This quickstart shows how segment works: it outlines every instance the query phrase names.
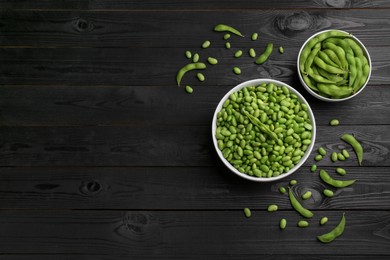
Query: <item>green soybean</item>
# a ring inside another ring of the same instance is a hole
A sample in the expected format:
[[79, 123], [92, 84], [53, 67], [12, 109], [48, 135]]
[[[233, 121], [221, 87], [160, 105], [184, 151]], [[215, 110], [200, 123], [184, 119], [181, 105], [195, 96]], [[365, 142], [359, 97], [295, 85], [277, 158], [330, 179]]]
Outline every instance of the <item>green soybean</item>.
[[347, 173], [345, 169], [338, 167], [337, 169], [336, 167], [336, 172], [341, 175], [345, 175]]
[[198, 53], [195, 53], [193, 56], [193, 60], [192, 58], [193, 63], [197, 63], [198, 62], [200, 57]]
[[328, 218], [326, 217], [322, 217], [320, 220], [320, 224], [323, 225], [327, 223], [328, 222]]
[[193, 54], [189, 51], [187, 51], [186, 50], [185, 55], [187, 59], [191, 59], [192, 55]]
[[337, 154], [338, 160], [343, 161], [345, 160], [345, 158], [343, 154], [341, 153], [339, 153]]
[[319, 161], [322, 160], [323, 156], [321, 154], [317, 154], [319, 155], [316, 155], [314, 159], [315, 161]]
[[326, 150], [322, 147], [319, 147], [318, 149], [318, 153], [323, 156], [327, 155], [326, 154]]
[[235, 58], [238, 58], [242, 56], [242, 50], [237, 50], [234, 55]]
[[328, 197], [333, 197], [334, 195], [333, 191], [328, 189], [324, 189], [323, 192], [324, 195]]
[[231, 47], [231, 46], [230, 42], [226, 42], [225, 44], [225, 48], [228, 49], [232, 48]]
[[184, 75], [188, 72], [192, 70], [201, 70], [206, 69], [206, 65], [203, 63], [198, 62], [196, 63], [191, 63], [184, 66], [179, 70], [177, 74], [176, 79], [178, 86], [180, 86], [181, 81]]
[[241, 74], [241, 69], [237, 67], [234, 67], [233, 70], [234, 73], [238, 75]]
[[355, 152], [357, 156], [358, 160], [359, 166], [361, 166], [363, 158], [363, 148], [360, 143], [356, 140], [354, 136], [349, 134], [345, 134], [341, 137], [341, 141], [342, 140], [346, 142], [351, 145]]
[[257, 57], [256, 56], [256, 53], [254, 49], [252, 48], [250, 48], [249, 51], [249, 56], [253, 58]]
[[340, 188], [347, 187], [355, 183], [357, 181], [355, 180], [337, 180], [332, 178], [326, 171], [321, 169], [320, 172], [320, 176], [321, 180], [330, 185], [336, 188]]
[[207, 59], [209, 63], [209, 64], [214, 65], [218, 63], [218, 60], [217, 59], [212, 57], [208, 57], [208, 59]]
[[309, 218], [313, 217], [314, 215], [311, 211], [303, 207], [300, 203], [295, 197], [290, 188], [289, 190], [289, 194], [290, 202], [293, 208], [300, 214], [304, 217]]
[[282, 220], [281, 218], [279, 225], [280, 229], [282, 229], [282, 230], [286, 228], [287, 224], [287, 220], [283, 218]]
[[302, 199], [306, 200], [310, 198], [311, 198], [312, 194], [312, 192], [310, 191], [305, 192], [302, 196], [301, 195]]
[[264, 63], [269, 57], [271, 54], [273, 50], [273, 45], [272, 43], [268, 43], [264, 52], [256, 59], [255, 63], [260, 65]]
[[334, 126], [338, 126], [339, 124], [339, 120], [335, 119], [332, 119], [329, 123], [329, 125]]
[[280, 193], [285, 194], [287, 190], [286, 189], [285, 187], [280, 187], [279, 190]]
[[221, 32], [229, 32], [241, 37], [244, 37], [241, 32], [234, 28], [228, 25], [223, 24], [219, 24], [214, 27], [214, 31]]
[[274, 212], [278, 210], [278, 206], [274, 204], [272, 204], [268, 206], [267, 211], [270, 212]]
[[227, 40], [232, 36], [230, 34], [226, 33], [223, 38], [226, 40]]
[[185, 90], [188, 94], [192, 94], [193, 92], [193, 90], [191, 86], [187, 85], [185, 88]]
[[203, 82], [205, 79], [204, 75], [201, 73], [197, 73], [197, 75], [196, 75], [199, 81]]
[[309, 223], [308, 222], [304, 220], [299, 220], [297, 225], [299, 226], [297, 227], [304, 228], [305, 228], [309, 226]]
[[211, 42], [207, 40], [203, 42], [202, 47], [203, 48], [205, 49], [206, 48], [210, 47], [211, 43]]
[[343, 234], [345, 227], [346, 221], [344, 212], [339, 223], [333, 230], [328, 233], [318, 236], [317, 239], [323, 243], [329, 243], [333, 241], [335, 239]]
[[295, 180], [291, 180], [290, 183], [290, 185], [296, 185], [297, 183], [297, 181]]
[[247, 218], [250, 218], [251, 216], [251, 210], [248, 208], [244, 208], [244, 213]]
[[347, 150], [345, 149], [342, 150], [342, 154], [343, 154], [345, 158], [349, 158], [350, 156]]
[[279, 48], [279, 53], [282, 54], [284, 53], [284, 49], [281, 45]]
[[258, 33], [253, 33], [251, 37], [252, 42], [253, 41], [256, 41], [258, 38]]
[[311, 167], [311, 172], [315, 172], [317, 169], [317, 165], [313, 164]]

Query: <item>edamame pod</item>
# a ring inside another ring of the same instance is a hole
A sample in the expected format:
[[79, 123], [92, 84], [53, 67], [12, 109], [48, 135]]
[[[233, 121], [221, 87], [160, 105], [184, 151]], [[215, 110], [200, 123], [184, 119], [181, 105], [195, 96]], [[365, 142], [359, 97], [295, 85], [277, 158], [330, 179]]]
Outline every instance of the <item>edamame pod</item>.
[[360, 82], [363, 75], [363, 71], [362, 62], [359, 58], [355, 57], [356, 67], [356, 77], [355, 79], [352, 87], [354, 92], [358, 92], [356, 91], [361, 87]]
[[295, 197], [290, 188], [289, 190], [289, 194], [290, 202], [293, 208], [300, 214], [304, 217], [309, 218], [313, 217], [314, 215], [311, 211], [303, 207], [300, 203]]
[[214, 27], [214, 31], [221, 32], [230, 32], [241, 37], [245, 37], [241, 34], [241, 32], [234, 28], [230, 26], [223, 24], [219, 24]]
[[320, 178], [326, 183], [334, 187], [339, 188], [347, 187], [355, 183], [357, 181], [355, 180], [337, 180], [332, 178], [326, 171], [321, 169], [320, 172]]
[[321, 43], [317, 43], [314, 47], [313, 49], [307, 58], [305, 62], [305, 71], [303, 71], [307, 74], [309, 74], [310, 70], [311, 67], [314, 59], [317, 55], [321, 48]]
[[317, 86], [318, 90], [325, 94], [330, 96], [334, 98], [342, 98], [351, 95], [353, 91], [353, 89], [348, 86], [338, 86], [334, 84], [332, 84], [318, 83]]
[[323, 60], [318, 57], [315, 57], [314, 59], [314, 63], [320, 68], [328, 72], [335, 74], [347, 74], [348, 72], [339, 68], [326, 64]]
[[346, 221], [344, 212], [338, 225], [331, 231], [330, 232], [317, 237], [317, 239], [323, 243], [329, 243], [333, 241], [335, 239], [343, 234], [345, 227]]
[[178, 86], [180, 86], [181, 81], [184, 75], [188, 72], [192, 70], [201, 70], [206, 69], [206, 64], [199, 62], [195, 63], [191, 63], [184, 66], [179, 70], [177, 74], [176, 79]]
[[359, 142], [355, 139], [355, 137], [349, 134], [343, 134], [345, 135], [341, 136], [341, 140], [342, 140], [346, 142], [351, 145], [355, 152], [357, 156], [358, 160], [359, 166], [361, 166], [363, 158], [363, 148]]
[[348, 53], [346, 55], [347, 60], [349, 64], [349, 68], [350, 72], [349, 77], [349, 87], [353, 87], [354, 86], [354, 82], [357, 75], [357, 72], [356, 61], [353, 55], [352, 55]]
[[273, 50], [273, 45], [272, 43], [268, 43], [266, 48], [264, 52], [256, 59], [255, 63], [261, 65], [259, 64], [263, 64], [268, 58], [271, 54]]

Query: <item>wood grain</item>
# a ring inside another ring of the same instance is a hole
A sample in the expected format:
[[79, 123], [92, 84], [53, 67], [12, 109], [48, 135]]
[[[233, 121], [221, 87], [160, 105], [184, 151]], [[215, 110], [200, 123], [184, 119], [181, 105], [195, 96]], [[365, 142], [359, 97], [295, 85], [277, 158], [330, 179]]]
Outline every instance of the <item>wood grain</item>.
[[[388, 211], [345, 211], [347, 222], [344, 234], [333, 243], [324, 245], [316, 241], [316, 236], [328, 232], [337, 224], [343, 211], [319, 212], [311, 221], [311, 226], [305, 229], [298, 228], [294, 225], [300, 218], [295, 211], [281, 211], [270, 213], [263, 211], [253, 211], [252, 218], [248, 219], [244, 217], [242, 210], [234, 211], [178, 211], [174, 212], [152, 211], [0, 211], [0, 251], [4, 254], [65, 254], [120, 255], [131, 257], [147, 255], [151, 257], [163, 255], [179, 258], [194, 257], [252, 256], [256, 254], [279, 255], [352, 255], [384, 255], [390, 253], [389, 231], [390, 215]], [[288, 219], [288, 227], [284, 232], [279, 229], [278, 222], [281, 217]], [[319, 217], [327, 215], [330, 221], [323, 227], [318, 226]]]
[[[0, 124], [8, 127], [21, 126], [129, 126], [137, 124], [164, 125], [209, 125], [218, 102], [233, 85], [219, 86], [193, 86], [194, 94], [190, 95], [186, 94], [183, 88], [160, 86], [66, 86], [62, 85], [52, 86], [18, 86], [6, 85], [0, 87]], [[317, 126], [327, 125], [332, 118], [338, 118], [342, 125], [361, 125], [390, 124], [390, 117], [384, 116], [390, 114], [390, 108], [389, 104], [390, 96], [387, 85], [369, 86], [361, 94], [349, 101], [335, 104], [319, 101], [307, 93], [300, 84], [300, 83], [291, 84], [300, 91], [308, 101], [316, 117]]]
[[[0, 127], [1, 140], [0, 153], [0, 166], [212, 166], [216, 165], [219, 161], [213, 146], [211, 136], [211, 126], [136, 126], [132, 127], [13, 127]], [[378, 125], [358, 126], [320, 127], [317, 132], [316, 147], [323, 146], [329, 151], [339, 151], [343, 148], [351, 148], [338, 138], [343, 134], [348, 133], [354, 134], [364, 148], [363, 166], [390, 166], [389, 152], [390, 148], [390, 125]], [[323, 166], [338, 165], [357, 166], [356, 157], [350, 149], [351, 158], [343, 162], [332, 163], [327, 155], [318, 165]], [[316, 153], [312, 153], [306, 165], [310, 165]]]
[[20, 0], [16, 1], [5, 1], [0, 2], [0, 8], [21, 9], [51, 9], [102, 10], [124, 9], [159, 10], [172, 9], [176, 10], [185, 9], [232, 9], [254, 9], [258, 8], [262, 9], [269, 8], [298, 8], [302, 9], [309, 8], [383, 8], [390, 7], [388, 1], [384, 0], [319, 0], [310, 1], [304, 0], [295, 0], [293, 4], [290, 0], [280, 0], [276, 2], [272, 2], [265, 0], [258, 1], [250, 0], [237, 1], [229, 0], [225, 1], [217, 0], [199, 0], [195, 2], [191, 1], [167, 0], [163, 2], [156, 0], [149, 0], [139, 1], [133, 0], [127, 1], [121, 0], [113, 1], [103, 0], [85, 1], [87, 0], [79, 1], [71, 0], [45, 1], [29, 0], [31, 1]]
[[[8, 65], [0, 67], [0, 85], [86, 85], [157, 86], [170, 86], [177, 89], [176, 76], [179, 69], [190, 62], [184, 57], [185, 49], [168, 48], [38, 48], [2, 48], [0, 52], [0, 59]], [[216, 57], [219, 61], [218, 65], [210, 66], [203, 72], [206, 78], [205, 82], [200, 82], [196, 79], [194, 71], [185, 75], [182, 81], [182, 85], [203, 86], [229, 86], [228, 89], [244, 81], [255, 78], [273, 78], [298, 87], [300, 86], [296, 65], [299, 48], [286, 48], [285, 54], [281, 55], [276, 50], [264, 65], [256, 65], [246, 52], [250, 47], [244, 49], [244, 56], [239, 59], [232, 57], [236, 48], [230, 50], [224, 49], [221, 44], [219, 48], [200, 50], [200, 48], [191, 51], [200, 53], [201, 61], [207, 63], [207, 56]], [[369, 48], [373, 62], [372, 75], [368, 85], [388, 85], [389, 80], [390, 54], [387, 47]], [[235, 75], [232, 70], [236, 65], [242, 69], [242, 75]], [[262, 53], [266, 43], [262, 42], [259, 49]]]
[[[0, 46], [67, 47], [160, 47], [183, 48], [198, 48], [205, 39], [209, 40], [215, 43], [222, 42], [223, 33], [213, 32], [213, 27], [220, 23], [230, 24], [243, 32], [247, 36], [255, 32], [259, 33], [262, 44], [272, 42], [276, 45], [300, 47], [310, 36], [319, 31], [329, 29], [341, 29], [356, 35], [366, 46], [385, 46], [390, 40], [390, 29], [387, 9], [355, 9], [332, 9], [328, 10], [235, 10], [230, 12], [222, 11], [117, 11], [17, 11], [8, 10], [0, 12], [0, 23], [1, 27]], [[244, 39], [232, 37], [231, 41], [234, 46], [242, 47], [251, 42], [249, 36]]]
[[[340, 189], [331, 188], [320, 180], [318, 172], [312, 174], [307, 166], [300, 169], [292, 175], [282, 180], [270, 183], [256, 183], [247, 181], [236, 176], [224, 167], [213, 167], [77, 167], [56, 168], [50, 167], [32, 167], [2, 168], [0, 178], [0, 209], [55, 209], [59, 210], [78, 209], [94, 210], [98, 209], [167, 210], [239, 210], [246, 206], [258, 210], [265, 210], [269, 204], [277, 204], [281, 210], [292, 210], [288, 197], [278, 192], [281, 186], [288, 187], [290, 180], [294, 179], [298, 181], [298, 185], [292, 186], [297, 198], [309, 189], [312, 193], [312, 198], [303, 202], [304, 206], [315, 211], [322, 210], [390, 210], [390, 192], [388, 168], [384, 167], [344, 167], [348, 172], [347, 176], [342, 177], [335, 174], [335, 167], [320, 167], [327, 170], [335, 179], [357, 179], [356, 183], [351, 187]], [[325, 197], [322, 193], [325, 188], [335, 191], [335, 196], [331, 198]]]

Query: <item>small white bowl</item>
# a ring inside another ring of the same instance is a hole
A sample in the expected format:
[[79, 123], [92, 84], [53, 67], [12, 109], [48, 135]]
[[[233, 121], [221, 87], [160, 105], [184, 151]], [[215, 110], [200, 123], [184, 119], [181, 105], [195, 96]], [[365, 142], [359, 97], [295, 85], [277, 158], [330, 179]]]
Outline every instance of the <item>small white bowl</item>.
[[[219, 157], [228, 169], [237, 175], [248, 180], [259, 182], [269, 182], [279, 180], [286, 177], [290, 175], [303, 165], [309, 156], [313, 148], [315, 143], [316, 133], [316, 125], [314, 115], [308, 103], [300, 93], [296, 90], [290, 86], [282, 82], [276, 80], [270, 79], [254, 79], [242, 83], [231, 89], [221, 100], [217, 106], [215, 110], [212, 122], [212, 138], [214, 145], [216, 151]], [[217, 119], [217, 113], [221, 110], [224, 103], [229, 97], [231, 94], [240, 90], [243, 88], [251, 86], [257, 86], [264, 83], [272, 83], [278, 86], [285, 86], [293, 93], [297, 96], [299, 101], [307, 105], [308, 111], [307, 111], [312, 124], [312, 134], [311, 143], [303, 156], [299, 162], [292, 168], [286, 173], [283, 173], [278, 176], [269, 178], [252, 176], [242, 173], [232, 166], [224, 157], [222, 153], [219, 149], [216, 137]]]
[[336, 31], [343, 32], [348, 34], [350, 33], [340, 30], [335, 30], [331, 29], [333, 30], [327, 30], [321, 31], [313, 35], [305, 41], [305, 42], [302, 46], [299, 52], [297, 60], [297, 68], [299, 76], [300, 81], [301, 83], [308, 92], [313, 96], [321, 100], [329, 102], [338, 102], [347, 100], [352, 98], [361, 93], [366, 86], [369, 81], [371, 75], [372, 67], [371, 59], [367, 49], [366, 48], [363, 44], [358, 38], [351, 34], [350, 35], [353, 40], [361, 47], [368, 61], [370, 68], [369, 74], [366, 81], [363, 86], [359, 89], [359, 91], [350, 96], [344, 98], [336, 99], [328, 98], [320, 95], [307, 86], [303, 79], [299, 68], [300, 56], [303, 49], [308, 42], [309, 41], [313, 38], [320, 34], [330, 31]]

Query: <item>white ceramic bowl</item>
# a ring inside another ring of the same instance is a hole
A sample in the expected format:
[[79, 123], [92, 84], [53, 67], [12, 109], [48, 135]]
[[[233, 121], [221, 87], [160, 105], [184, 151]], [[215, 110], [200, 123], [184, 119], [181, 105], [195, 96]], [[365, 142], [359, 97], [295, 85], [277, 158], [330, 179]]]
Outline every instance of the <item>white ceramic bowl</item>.
[[[276, 80], [270, 79], [254, 79], [242, 83], [231, 89], [221, 100], [217, 106], [215, 111], [212, 122], [212, 138], [214, 145], [216, 151], [219, 157], [228, 169], [232, 172], [241, 177], [251, 181], [260, 182], [269, 182], [279, 180], [286, 177], [290, 175], [294, 172], [306, 161], [310, 154], [313, 148], [315, 143], [316, 131], [316, 125], [314, 116], [309, 104], [300, 93], [290, 86], [282, 82]], [[272, 83], [279, 86], [285, 86], [293, 93], [297, 96], [299, 101], [307, 105], [308, 109], [308, 114], [312, 124], [312, 136], [311, 143], [305, 153], [301, 159], [298, 164], [297, 164], [286, 173], [280, 174], [279, 176], [267, 178], [261, 177], [252, 176], [242, 173], [232, 166], [223, 156], [222, 152], [219, 150], [217, 140], [215, 136], [216, 135], [217, 121], [217, 114], [222, 108], [224, 102], [228, 99], [231, 94], [240, 90], [243, 88], [251, 86], [257, 86], [264, 83]]]
[[349, 33], [341, 30], [325, 30], [317, 33], [308, 38], [302, 46], [299, 52], [297, 62], [297, 68], [299, 76], [300, 81], [301, 83], [308, 92], [313, 96], [321, 100], [329, 102], [338, 102], [347, 100], [352, 98], [361, 93], [366, 86], [369, 81], [371, 75], [372, 67], [371, 59], [367, 49], [366, 48], [363, 44], [358, 38], [351, 34], [351, 36], [356, 43], [358, 43], [367, 59], [370, 67], [370, 71], [366, 81], [363, 86], [359, 89], [359, 91], [350, 96], [344, 98], [338, 99], [334, 99], [325, 97], [320, 95], [307, 86], [303, 79], [299, 68], [300, 56], [303, 49], [308, 42], [309, 41], [313, 38], [320, 34], [330, 31], [338, 31], [350, 34]]

